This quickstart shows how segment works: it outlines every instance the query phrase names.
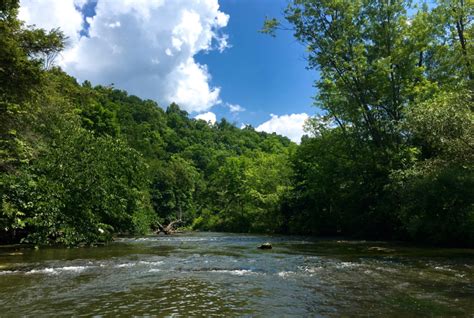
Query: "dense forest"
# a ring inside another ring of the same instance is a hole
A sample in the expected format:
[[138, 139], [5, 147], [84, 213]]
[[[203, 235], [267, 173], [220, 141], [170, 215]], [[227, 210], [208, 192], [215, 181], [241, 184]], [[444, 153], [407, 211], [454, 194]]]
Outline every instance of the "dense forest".
[[274, 36], [278, 29], [290, 29], [307, 50], [308, 67], [319, 71], [315, 103], [325, 114], [312, 118], [306, 124], [307, 133], [299, 146], [284, 137], [256, 131], [250, 126], [241, 129], [224, 119], [214, 124], [192, 118], [175, 103], [163, 108], [152, 100], [143, 100], [111, 86], [93, 86], [87, 81], [80, 83], [54, 65], [54, 59], [64, 48], [66, 39], [60, 30], [44, 30], [26, 25], [17, 19], [18, 0], [5, 0], [0, 3], [0, 197], [0, 242], [75, 245], [107, 241], [117, 234], [140, 235], [156, 230], [159, 225], [179, 220], [182, 226], [198, 230], [325, 235], [407, 240], [435, 244], [474, 246], [474, 3], [469, 0], [437, 1], [436, 5], [415, 7], [407, 0], [379, 1], [293, 0], [285, 11], [286, 23], [268, 18], [262, 31]]

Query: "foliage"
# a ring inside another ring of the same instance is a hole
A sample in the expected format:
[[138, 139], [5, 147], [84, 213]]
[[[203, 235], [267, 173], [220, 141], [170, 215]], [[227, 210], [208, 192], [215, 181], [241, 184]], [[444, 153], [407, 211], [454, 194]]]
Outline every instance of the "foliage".
[[29, 233], [24, 241], [45, 244], [59, 243], [69, 245], [84, 242], [94, 242], [115, 231], [124, 232], [133, 230], [132, 223], [133, 215], [147, 208], [146, 202], [142, 202], [147, 184], [144, 163], [139, 154], [129, 148], [122, 142], [106, 137], [96, 137], [82, 128], [67, 123], [56, 122], [56, 135], [52, 141], [54, 145], [45, 150], [34, 163], [22, 169], [5, 181], [3, 192], [3, 201], [21, 211], [25, 225], [23, 226]]
[[421, 241], [441, 243], [448, 241], [460, 245], [474, 243], [474, 201], [473, 197], [474, 181], [474, 118], [472, 98], [472, 92], [460, 88], [455, 92], [441, 92], [426, 102], [415, 105], [407, 110], [406, 128], [412, 132], [412, 141], [420, 146], [422, 159], [407, 169], [394, 171], [392, 175], [392, 189], [400, 199], [397, 206], [403, 228], [411, 239]]
[[[74, 245], [109, 240], [116, 234], [146, 234], [152, 230], [156, 221], [167, 222], [180, 219], [186, 227], [216, 207], [213, 198], [219, 190], [216, 175], [226, 161], [252, 151], [258, 153], [259, 158], [286, 150], [292, 143], [285, 138], [248, 129], [240, 130], [224, 119], [215, 125], [190, 118], [177, 104], [172, 104], [164, 111], [153, 101], [141, 99], [110, 87], [95, 86], [86, 80], [82, 85], [53, 65], [54, 59], [64, 46], [64, 35], [58, 30], [49, 31], [24, 26], [17, 18], [19, 1], [6, 1], [0, 5], [0, 94], [1, 159], [0, 194], [1, 199], [0, 222], [0, 238], [2, 242], [19, 241], [37, 244], [53, 244]], [[257, 227], [267, 230], [262, 217], [270, 219], [282, 191], [274, 187], [264, 191], [279, 190], [254, 200], [259, 203], [251, 213]], [[275, 182], [279, 176], [276, 169], [266, 182]], [[220, 222], [207, 222], [208, 229], [216, 229]], [[249, 181], [264, 178], [248, 175]], [[247, 231], [249, 228], [233, 228], [237, 231]], [[277, 168], [284, 168], [285, 164], [280, 162]]]
[[[381, 1], [369, 0], [293, 0], [284, 13], [296, 38], [307, 47], [308, 67], [319, 70], [315, 103], [325, 114], [308, 120], [306, 128], [310, 135], [298, 146], [285, 137], [256, 131], [250, 126], [240, 129], [224, 119], [214, 124], [190, 118], [188, 113], [173, 103], [163, 110], [158, 104], [110, 87], [94, 86], [88, 81], [81, 84], [54, 65], [54, 58], [64, 47], [64, 36], [60, 30], [47, 31], [24, 25], [17, 19], [19, 4], [16, 0], [0, 2], [0, 242], [76, 245], [108, 241], [116, 234], [147, 234], [160, 222], [182, 221], [182, 225], [196, 229], [244, 232], [277, 232], [403, 239], [439, 244], [474, 245], [474, 183], [473, 46], [474, 30], [472, 1], [437, 1], [433, 7], [415, 6], [408, 0]], [[277, 28], [287, 28], [280, 20], [268, 19], [262, 32], [274, 35]]]
[[151, 188], [153, 206], [160, 218], [165, 219], [169, 222], [173, 219], [178, 219], [188, 223], [194, 219], [196, 208], [195, 192], [199, 186], [200, 175], [192, 163], [174, 154], [168, 162], [157, 168]]
[[227, 158], [222, 166], [213, 175], [210, 184], [209, 195], [211, 199], [210, 208], [207, 212], [207, 220], [199, 220], [195, 225], [208, 229], [215, 228], [220, 230], [246, 232], [273, 232], [280, 231], [283, 226], [283, 219], [280, 209], [281, 201], [290, 189], [290, 179], [291, 171], [288, 165], [288, 153], [265, 153], [260, 151], [250, 152], [243, 156]]
[[473, 133], [473, 19], [474, 5], [472, 1], [436, 1], [431, 8], [407, 0], [383, 1], [293, 0], [284, 12], [289, 28], [274, 19], [266, 20], [263, 32], [273, 34], [278, 29], [292, 29], [296, 38], [307, 47], [308, 67], [319, 70], [320, 76], [315, 85], [319, 89], [314, 103], [326, 112], [322, 118], [313, 118], [306, 125], [313, 137], [304, 140], [292, 159], [294, 189], [284, 202], [285, 217], [288, 221], [290, 231], [320, 234], [337, 234], [379, 238], [400, 238], [440, 244], [473, 245]]

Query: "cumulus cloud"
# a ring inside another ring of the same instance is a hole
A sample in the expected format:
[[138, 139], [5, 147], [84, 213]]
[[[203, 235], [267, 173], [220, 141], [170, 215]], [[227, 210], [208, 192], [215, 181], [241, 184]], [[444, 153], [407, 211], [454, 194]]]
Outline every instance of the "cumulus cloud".
[[246, 109], [241, 106], [237, 104], [232, 104], [228, 103], [226, 104], [229, 109], [231, 113], [237, 113], [245, 111], [245, 110]]
[[271, 113], [271, 119], [265, 122], [258, 126], [255, 130], [260, 131], [264, 131], [270, 133], [276, 133], [287, 137], [293, 141], [299, 144], [304, 133], [303, 127], [305, 122], [309, 117], [306, 113], [302, 113], [298, 114], [294, 114], [284, 115], [279, 116]]
[[111, 84], [144, 98], [154, 99], [165, 106], [173, 101], [189, 112], [202, 112], [221, 102], [219, 97], [220, 88], [210, 86], [211, 76], [206, 65], [198, 64], [194, 57], [198, 52], [214, 50], [222, 51], [229, 46], [227, 35], [221, 31], [228, 23], [230, 16], [220, 11], [218, 0], [202, 0], [198, 1], [180, 0], [158, 0], [154, 1], [140, 0], [99, 0], [95, 8], [95, 16], [86, 18], [89, 26], [88, 36], [79, 36], [83, 30], [83, 14], [80, 9], [87, 0], [21, 0], [20, 17], [30, 24], [49, 29], [59, 26], [70, 38], [70, 46], [63, 54], [60, 64], [67, 72], [81, 80], [89, 80], [95, 84]]
[[61, 29], [68, 38], [68, 44], [72, 46], [76, 45], [80, 38], [80, 32], [83, 27], [83, 18], [82, 14], [78, 9], [82, 7], [86, 2], [83, 0], [63, 0], [59, 1], [55, 0], [29, 1], [24, 1], [22, 0], [19, 12], [19, 19], [26, 21], [28, 25], [34, 24], [40, 27], [48, 30], [60, 27]]
[[212, 124], [215, 124], [216, 120], [216, 115], [212, 112], [207, 112], [198, 115], [194, 117], [196, 119], [203, 120]]

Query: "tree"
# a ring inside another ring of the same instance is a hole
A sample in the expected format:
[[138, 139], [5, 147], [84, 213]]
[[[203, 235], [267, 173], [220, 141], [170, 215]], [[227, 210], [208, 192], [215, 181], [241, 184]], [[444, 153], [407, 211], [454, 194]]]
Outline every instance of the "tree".
[[192, 164], [179, 156], [173, 155], [168, 163], [162, 163], [156, 169], [152, 184], [152, 200], [153, 206], [157, 214], [160, 218], [170, 222], [174, 220], [180, 220], [186, 224], [192, 221], [195, 214], [195, 204], [194, 197], [196, 189], [199, 185], [199, 181], [200, 177], [199, 173]]
[[59, 243], [67, 245], [74, 245], [81, 242], [90, 243], [103, 239], [115, 232], [136, 231], [133, 227], [134, 222], [143, 222], [137, 215], [148, 216], [149, 205], [146, 194], [147, 181], [144, 164], [139, 154], [129, 148], [121, 142], [108, 137], [97, 137], [72, 123], [57, 118], [53, 128], [52, 139], [54, 146], [46, 148], [35, 162], [25, 167], [15, 174], [7, 177], [2, 189], [4, 203], [16, 209], [21, 213], [27, 235], [26, 241], [38, 244], [52, 244]]
[[474, 80], [474, 45], [472, 41], [474, 34], [474, 2], [467, 0], [438, 0], [438, 5], [433, 11], [431, 18], [436, 33], [435, 40], [432, 44], [435, 49], [432, 55], [432, 64], [433, 68], [440, 68], [444, 73], [436, 72], [440, 76], [439, 80], [449, 80], [456, 84], [462, 79]]
[[474, 117], [472, 99], [472, 91], [460, 88], [455, 92], [441, 92], [428, 101], [415, 105], [407, 110], [406, 129], [412, 132], [413, 143], [417, 145], [420, 153], [420, 159], [412, 166], [407, 169], [394, 171], [392, 175], [393, 181], [391, 188], [398, 197], [403, 198], [396, 203], [403, 228], [411, 239], [439, 243], [448, 243], [473, 246], [474, 242], [474, 203], [472, 192], [474, 184]]
[[26, 120], [32, 111], [31, 101], [37, 91], [41, 87], [43, 71], [43, 66], [51, 57], [52, 52], [59, 52], [64, 46], [65, 36], [58, 30], [45, 31], [41, 29], [27, 28], [17, 19], [19, 5], [18, 1], [10, 0], [1, 2], [0, 9], [0, 137], [0, 172], [12, 171], [23, 160], [27, 160], [29, 150], [24, 141], [24, 137], [20, 133], [24, 125], [30, 123]]
[[281, 230], [283, 223], [280, 209], [281, 201], [290, 188], [290, 176], [291, 172], [288, 163], [288, 153], [266, 153], [259, 151], [248, 152], [245, 156], [235, 156], [227, 158], [221, 167], [215, 172], [211, 178], [207, 194], [209, 198], [208, 210], [193, 224], [197, 228], [225, 230], [237, 232], [265, 232], [272, 233]]
[[[325, 127], [314, 118], [307, 126], [314, 136], [304, 140], [292, 161], [295, 169], [294, 189], [286, 203], [294, 212], [285, 216], [299, 229], [315, 233], [336, 233], [369, 236], [419, 239], [422, 235], [430, 242], [471, 244], [473, 238], [467, 234], [472, 228], [472, 204], [464, 188], [472, 190], [472, 58], [473, 1], [438, 1], [432, 10], [425, 5], [413, 6], [411, 1], [400, 0], [390, 1], [367, 0], [349, 1], [325, 0], [293, 0], [285, 11], [285, 17], [298, 40], [306, 46], [308, 54], [308, 67], [319, 70], [321, 78], [316, 81], [317, 92], [316, 105], [325, 111], [324, 117], [332, 123]], [[263, 31], [274, 35], [275, 30], [283, 26], [278, 20], [266, 20]], [[440, 195], [442, 189], [448, 185], [457, 190], [447, 192], [448, 196]], [[455, 227], [462, 228], [462, 233], [455, 237], [449, 234]], [[461, 184], [463, 189], [451, 185]], [[427, 205], [428, 199], [436, 203]]]

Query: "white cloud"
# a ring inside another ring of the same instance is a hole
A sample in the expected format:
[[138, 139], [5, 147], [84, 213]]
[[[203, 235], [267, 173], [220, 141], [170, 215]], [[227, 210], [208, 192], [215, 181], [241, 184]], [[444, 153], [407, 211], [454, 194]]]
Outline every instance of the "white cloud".
[[73, 0], [40, 0], [22, 0], [19, 12], [19, 19], [26, 21], [29, 26], [33, 24], [38, 27], [43, 28], [48, 30], [60, 27], [68, 38], [68, 44], [70, 47], [76, 45], [80, 38], [79, 32], [83, 29], [83, 15], [75, 8], [84, 6], [85, 1]]
[[204, 121], [209, 122], [212, 124], [215, 124], [216, 120], [216, 115], [212, 112], [207, 112], [198, 115], [193, 118], [197, 119], [204, 120]]
[[225, 49], [233, 47], [229, 44], [228, 39], [229, 41], [229, 36], [226, 34], [221, 35], [223, 36], [218, 37], [218, 44], [217, 48], [220, 53], [222, 53]]
[[47, 29], [59, 27], [72, 39], [69, 48], [62, 54], [63, 58], [60, 64], [66, 71], [80, 80], [89, 80], [95, 84], [106, 84], [114, 83], [116, 87], [121, 88], [141, 97], [154, 99], [164, 106], [174, 101], [189, 112], [202, 112], [221, 102], [219, 96], [221, 88], [210, 86], [211, 76], [206, 65], [200, 65], [193, 57], [201, 51], [222, 50], [228, 47], [228, 37], [219, 30], [228, 24], [229, 16], [219, 10], [218, 0], [202, 0], [198, 1], [180, 0], [99, 0], [95, 10], [95, 16], [86, 18], [89, 24], [89, 37], [79, 37], [80, 32], [83, 28], [83, 17], [78, 8], [84, 4], [86, 0], [21, 0], [20, 18]]
[[304, 133], [303, 127], [305, 122], [309, 117], [306, 113], [299, 113], [301, 114], [277, 115], [271, 114], [271, 119], [265, 122], [258, 126], [255, 130], [258, 131], [264, 131], [270, 133], [276, 133], [287, 137], [293, 141], [299, 143]]
[[241, 106], [237, 104], [233, 104], [227, 103], [225, 104], [228, 106], [231, 113], [237, 113], [245, 111], [245, 110], [246, 109]]

